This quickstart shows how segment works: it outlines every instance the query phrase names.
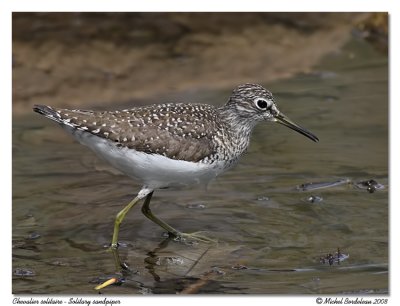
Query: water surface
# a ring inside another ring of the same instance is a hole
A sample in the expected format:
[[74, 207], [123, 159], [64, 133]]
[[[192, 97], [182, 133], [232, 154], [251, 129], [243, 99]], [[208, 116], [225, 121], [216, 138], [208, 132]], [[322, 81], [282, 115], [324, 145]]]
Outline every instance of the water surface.
[[[254, 131], [250, 148], [237, 167], [220, 177], [205, 189], [199, 186], [180, 190], [164, 190], [155, 192], [152, 202], [153, 212], [183, 232], [206, 231], [206, 235], [218, 239], [220, 243], [188, 245], [166, 239], [161, 228], [146, 219], [136, 206], [127, 216], [121, 227], [119, 256], [132, 270], [123, 274], [123, 285], [107, 287], [101, 291], [108, 294], [191, 293], [234, 293], [279, 294], [388, 293], [388, 67], [387, 59], [363, 41], [352, 40], [339, 52], [328, 57], [310, 72], [286, 80], [264, 85], [272, 91], [281, 110], [293, 120], [316, 134], [321, 141], [317, 144], [282, 126], [270, 123], [260, 124]], [[141, 186], [109, 167], [88, 150], [73, 140], [52, 122], [33, 113], [28, 116], [13, 117], [13, 293], [77, 293], [94, 294], [96, 284], [120, 272], [115, 265], [113, 254], [104, 247], [111, 239], [114, 217], [135, 195]], [[329, 188], [301, 192], [295, 188], [303, 183], [336, 181], [342, 179], [356, 182], [373, 179], [386, 187], [373, 193], [354, 187], [351, 183]], [[227, 88], [225, 92], [182, 93], [183, 98], [217, 105], [225, 102], [232, 88]], [[322, 264], [320, 258], [339, 249], [350, 257], [339, 264]], [[309, 196], [318, 196], [322, 201], [309, 202]]]

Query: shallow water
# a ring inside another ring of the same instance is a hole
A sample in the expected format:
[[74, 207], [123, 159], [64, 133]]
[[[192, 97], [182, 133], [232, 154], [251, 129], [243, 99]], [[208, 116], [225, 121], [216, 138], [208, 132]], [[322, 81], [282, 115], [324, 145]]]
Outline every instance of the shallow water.
[[[180, 190], [164, 190], [155, 192], [152, 202], [153, 212], [183, 232], [206, 231], [205, 235], [218, 239], [220, 243], [188, 245], [163, 238], [163, 230], [145, 218], [137, 206], [129, 213], [121, 227], [119, 257], [132, 269], [116, 275], [124, 279], [122, 285], [106, 287], [102, 292], [111, 294], [188, 293], [275, 293], [282, 294], [319, 293], [388, 293], [388, 60], [363, 41], [352, 40], [341, 51], [328, 57], [312, 72], [286, 80], [266, 85], [274, 94], [281, 110], [294, 121], [316, 134], [321, 140], [317, 144], [284, 127], [273, 124], [260, 124], [254, 132], [250, 148], [237, 167], [220, 177], [205, 189], [196, 187]], [[137, 183], [118, 173], [97, 158], [87, 149], [74, 141], [53, 123], [33, 113], [28, 116], [13, 119], [13, 293], [77, 293], [94, 294], [96, 285], [119, 272], [115, 265], [113, 254], [104, 247], [111, 240], [114, 218], [118, 211], [132, 199], [140, 187]], [[302, 192], [295, 187], [312, 182], [333, 182], [346, 178], [351, 182], [373, 179], [385, 187], [372, 193], [349, 184]], [[181, 94], [186, 100], [190, 96], [193, 101], [220, 104], [230, 93], [230, 88], [223, 92], [206, 92], [202, 95]], [[320, 258], [339, 249], [350, 258], [331, 265], [320, 263]], [[319, 201], [308, 201], [309, 196], [321, 197]]]

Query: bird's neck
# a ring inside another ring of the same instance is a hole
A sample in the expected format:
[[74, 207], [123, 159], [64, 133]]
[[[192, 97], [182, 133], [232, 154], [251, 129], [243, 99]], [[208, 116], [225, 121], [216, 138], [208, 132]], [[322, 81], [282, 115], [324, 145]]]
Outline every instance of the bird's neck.
[[227, 131], [229, 134], [233, 145], [236, 149], [236, 154], [240, 155], [246, 150], [249, 145], [250, 139], [251, 134], [257, 122], [256, 121], [241, 115], [237, 110], [232, 107], [228, 105], [226, 105], [218, 109], [219, 116], [226, 124], [229, 128]]
[[217, 109], [219, 115], [222, 120], [229, 124], [233, 131], [245, 135], [250, 136], [253, 129], [257, 123], [257, 120], [254, 120], [254, 118], [250, 117], [245, 113], [241, 112], [233, 105], [229, 103]]

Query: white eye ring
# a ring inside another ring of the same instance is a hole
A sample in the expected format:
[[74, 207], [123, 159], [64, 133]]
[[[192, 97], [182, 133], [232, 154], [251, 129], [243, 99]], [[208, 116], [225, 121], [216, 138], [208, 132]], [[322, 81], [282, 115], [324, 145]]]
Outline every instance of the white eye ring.
[[268, 103], [270, 102], [266, 100], [261, 98], [256, 98], [254, 101], [255, 104], [258, 109], [262, 110], [266, 110], [270, 108], [271, 107], [271, 103]]

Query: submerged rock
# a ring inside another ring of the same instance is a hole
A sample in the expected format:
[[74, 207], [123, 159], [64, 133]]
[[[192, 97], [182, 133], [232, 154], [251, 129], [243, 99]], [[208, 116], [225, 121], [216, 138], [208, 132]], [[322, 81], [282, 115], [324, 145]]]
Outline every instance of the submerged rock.
[[385, 186], [372, 179], [369, 180], [361, 181], [354, 184], [354, 186], [355, 186], [360, 189], [364, 189], [368, 191], [369, 193], [373, 193], [377, 190], [383, 190]]
[[320, 263], [324, 264], [328, 263], [330, 265], [336, 264], [340, 264], [343, 261], [349, 258], [349, 254], [345, 254], [341, 253], [340, 249], [338, 247], [337, 252], [333, 253], [335, 254], [330, 253], [324, 256], [320, 257]]

